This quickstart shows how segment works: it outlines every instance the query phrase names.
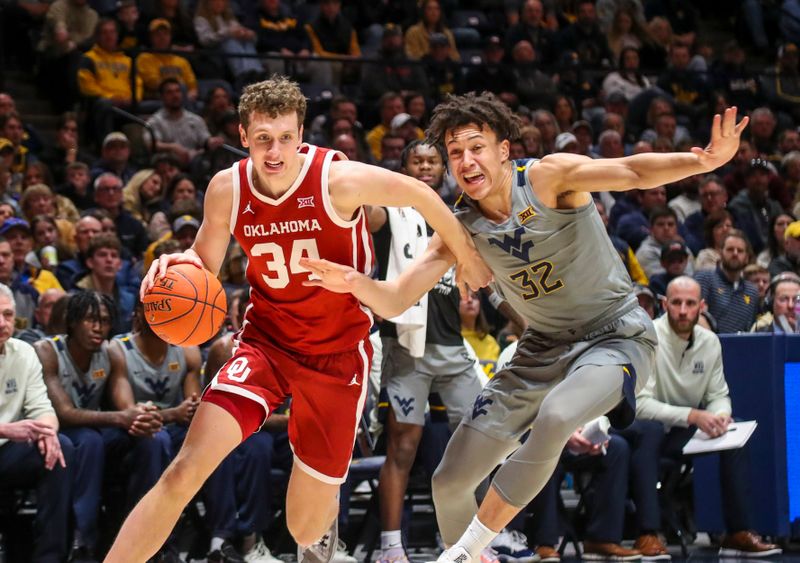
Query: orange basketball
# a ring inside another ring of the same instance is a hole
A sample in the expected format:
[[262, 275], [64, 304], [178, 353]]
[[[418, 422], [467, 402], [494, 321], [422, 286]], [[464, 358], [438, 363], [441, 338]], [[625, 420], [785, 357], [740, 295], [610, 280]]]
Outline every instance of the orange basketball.
[[165, 276], [157, 278], [143, 300], [145, 318], [155, 334], [168, 343], [180, 346], [200, 345], [211, 339], [220, 329], [226, 316], [227, 308], [226, 296], [220, 281], [208, 270], [186, 263], [173, 265], [168, 268]]

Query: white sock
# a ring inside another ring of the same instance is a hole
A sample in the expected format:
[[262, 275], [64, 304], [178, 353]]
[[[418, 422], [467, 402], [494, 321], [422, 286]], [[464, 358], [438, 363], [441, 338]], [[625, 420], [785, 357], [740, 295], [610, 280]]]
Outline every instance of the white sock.
[[489, 529], [475, 516], [465, 532], [456, 544], [462, 547], [474, 558], [478, 557], [482, 550], [486, 548], [498, 533]]
[[225, 538], [216, 537], [212, 537], [211, 541], [210, 550], [212, 552], [221, 549], [223, 542], [224, 544]]
[[393, 530], [391, 531], [381, 531], [381, 549], [385, 551], [386, 550], [394, 548], [402, 548], [401, 530]]

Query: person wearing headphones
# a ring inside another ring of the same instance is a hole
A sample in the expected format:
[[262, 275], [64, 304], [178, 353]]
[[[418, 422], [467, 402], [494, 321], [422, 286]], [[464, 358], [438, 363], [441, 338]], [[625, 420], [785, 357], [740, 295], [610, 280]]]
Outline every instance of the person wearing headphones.
[[800, 300], [800, 276], [791, 272], [783, 272], [773, 277], [765, 297], [765, 306], [766, 312], [757, 319], [750, 332], [765, 333], [799, 333], [797, 321], [798, 307]]

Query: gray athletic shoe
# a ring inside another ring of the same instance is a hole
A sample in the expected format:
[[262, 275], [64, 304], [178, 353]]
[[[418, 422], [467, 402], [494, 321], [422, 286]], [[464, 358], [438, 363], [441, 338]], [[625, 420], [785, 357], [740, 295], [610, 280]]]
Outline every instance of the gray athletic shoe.
[[338, 518], [335, 518], [329, 530], [314, 544], [303, 550], [298, 546], [298, 563], [330, 563], [335, 556], [338, 544]]

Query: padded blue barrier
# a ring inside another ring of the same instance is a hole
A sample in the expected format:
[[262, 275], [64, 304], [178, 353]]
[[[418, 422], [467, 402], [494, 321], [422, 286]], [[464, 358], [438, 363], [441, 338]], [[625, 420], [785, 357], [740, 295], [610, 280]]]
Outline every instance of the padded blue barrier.
[[[759, 533], [780, 536], [789, 536], [792, 523], [800, 520], [800, 335], [746, 335], [721, 335], [724, 369], [731, 395], [734, 417], [741, 420], [758, 420], [758, 427], [747, 445], [750, 455], [752, 525]], [[719, 532], [724, 531], [721, 509], [718, 464], [718, 456], [712, 454], [695, 457], [694, 465], [695, 518], [700, 531]]]

